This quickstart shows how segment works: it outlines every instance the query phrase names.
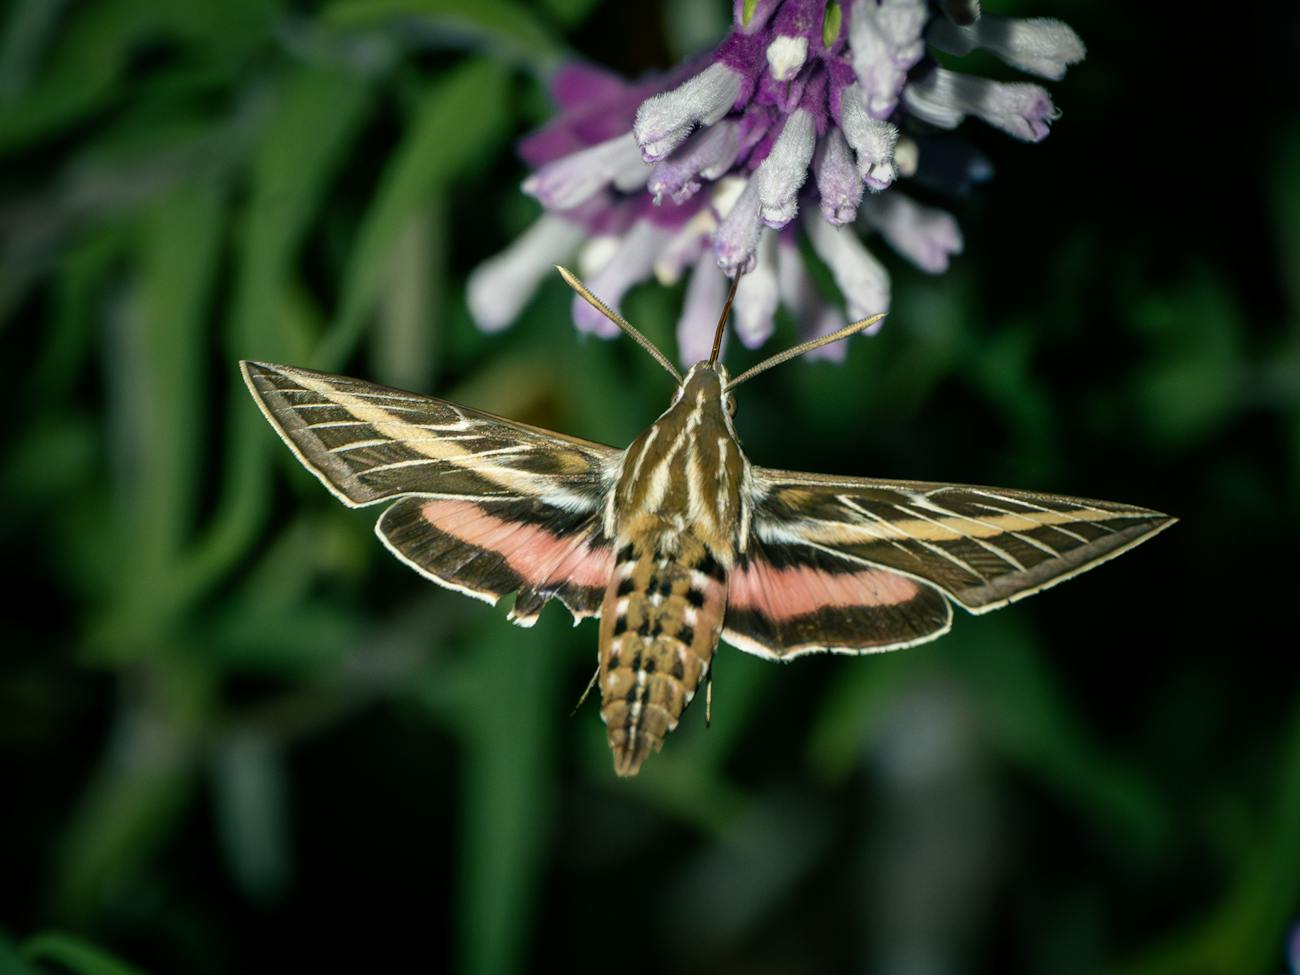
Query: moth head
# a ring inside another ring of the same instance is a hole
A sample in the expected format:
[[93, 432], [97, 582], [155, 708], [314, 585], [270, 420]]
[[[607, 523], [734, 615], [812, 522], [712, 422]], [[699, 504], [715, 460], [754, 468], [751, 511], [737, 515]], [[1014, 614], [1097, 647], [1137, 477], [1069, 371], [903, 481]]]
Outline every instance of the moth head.
[[730, 375], [723, 364], [700, 360], [688, 372], [680, 387], [684, 393], [697, 395], [716, 396], [724, 402], [728, 395], [725, 390], [730, 381]]
[[736, 412], [735, 396], [727, 390], [731, 380], [728, 372], [722, 364], [702, 360], [694, 365], [688, 372], [683, 383], [675, 395], [670, 411], [681, 403], [683, 409], [694, 411], [699, 409], [706, 422], [721, 422], [734, 439], [736, 434], [731, 422]]

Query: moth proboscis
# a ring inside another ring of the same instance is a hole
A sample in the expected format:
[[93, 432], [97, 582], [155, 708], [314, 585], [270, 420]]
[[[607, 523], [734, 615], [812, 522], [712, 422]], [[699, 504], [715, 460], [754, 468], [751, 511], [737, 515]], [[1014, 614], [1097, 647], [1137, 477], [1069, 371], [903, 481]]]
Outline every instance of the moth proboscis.
[[491, 603], [516, 593], [510, 620], [531, 627], [547, 600], [558, 599], [578, 619], [599, 617], [597, 684], [617, 774], [633, 775], [673, 729], [705, 678], [719, 641], [776, 662], [819, 651], [855, 654], [913, 647], [948, 632], [953, 602], [976, 615], [1007, 605], [1111, 559], [1175, 523], [1168, 515], [1130, 505], [1008, 489], [786, 472], [751, 465], [733, 427], [734, 387], [766, 368], [871, 325], [880, 315], [786, 351], [733, 379], [717, 357], [728, 310], [724, 309], [712, 355], [682, 376], [648, 340], [561, 268], [566, 281], [654, 356], [678, 384], [669, 408], [624, 451], [429, 397], [306, 369], [247, 361], [241, 364], [248, 386], [269, 421], [301, 461], [347, 506], [391, 502], [375, 524], [378, 537], [397, 557], [437, 584]]

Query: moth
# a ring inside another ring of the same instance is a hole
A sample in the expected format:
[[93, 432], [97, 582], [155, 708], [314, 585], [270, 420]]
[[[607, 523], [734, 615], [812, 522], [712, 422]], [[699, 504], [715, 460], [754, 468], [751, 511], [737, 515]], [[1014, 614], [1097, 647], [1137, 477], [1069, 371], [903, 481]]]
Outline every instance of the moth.
[[742, 451], [733, 423], [736, 386], [769, 367], [871, 325], [880, 315], [787, 350], [732, 379], [717, 358], [731, 298], [722, 314], [711, 356], [682, 376], [646, 338], [560, 267], [567, 283], [653, 355], [678, 383], [669, 408], [624, 451], [438, 399], [296, 367], [245, 361], [242, 374], [265, 416], [301, 462], [350, 508], [391, 502], [375, 524], [378, 537], [398, 558], [440, 586], [492, 603], [516, 593], [509, 620], [530, 627], [549, 599], [559, 600], [577, 620], [599, 617], [597, 685], [616, 773], [632, 776], [673, 730], [707, 674], [720, 640], [768, 660], [785, 661], [811, 652], [868, 653], [912, 647], [949, 631], [954, 603], [976, 615], [1001, 607], [1081, 573], [1145, 541], [1176, 521], [1163, 513], [1129, 505], [1008, 489], [787, 472], [752, 465]]

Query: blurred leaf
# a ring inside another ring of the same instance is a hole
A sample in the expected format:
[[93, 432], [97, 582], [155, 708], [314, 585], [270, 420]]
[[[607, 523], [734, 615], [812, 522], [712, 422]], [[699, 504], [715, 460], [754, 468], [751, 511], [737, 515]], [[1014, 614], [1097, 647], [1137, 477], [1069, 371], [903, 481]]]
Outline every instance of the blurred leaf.
[[248, 614], [261, 615], [295, 609], [308, 597], [318, 575], [316, 562], [329, 528], [320, 515], [313, 512], [301, 514], [288, 521], [273, 538], [268, 539], [251, 571], [243, 576], [236, 598], [240, 608], [237, 616]]
[[79, 975], [142, 975], [141, 970], [122, 961], [100, 948], [76, 936], [59, 932], [48, 932], [33, 936], [22, 944], [22, 953], [27, 959], [53, 962]]
[[541, 5], [553, 19], [566, 27], [576, 26], [588, 18], [599, 4], [599, 0], [541, 0]]
[[118, 598], [143, 626], [158, 625], [169, 609], [168, 584], [193, 526], [206, 444], [194, 436], [208, 408], [203, 352], [210, 294], [218, 267], [219, 246], [224, 226], [224, 201], [218, 187], [184, 190], [162, 201], [146, 215], [140, 241], [138, 294], [119, 331], [107, 367], [116, 473], [123, 510], [122, 536], [127, 542]]
[[206, 660], [213, 666], [253, 674], [309, 676], [319, 671], [321, 666], [336, 661], [359, 640], [365, 628], [365, 619], [324, 599], [304, 600], [290, 608], [267, 610], [234, 601], [204, 630], [203, 638]]
[[171, 658], [165, 668], [156, 664], [139, 701], [121, 714], [100, 770], [85, 791], [63, 837], [54, 880], [54, 909], [58, 915], [75, 922], [99, 915], [108, 906], [128, 896], [142, 869], [167, 844], [192, 794], [195, 782], [195, 736], [209, 708], [210, 685], [202, 672]]
[[[181, 4], [160, 4], [147, 0], [102, 0], [90, 5], [76, 5], [72, 13], [64, 16], [63, 28], [45, 70], [39, 71], [36, 80], [0, 110], [0, 151], [9, 150], [48, 136], [61, 127], [71, 125], [107, 103], [115, 93], [135, 47], [164, 39], [206, 42], [213, 47], [226, 46], [226, 56], [237, 58], [264, 35], [267, 14], [273, 7], [265, 0], [196, 0]], [[20, 24], [11, 20], [10, 29], [20, 29]]]
[[61, 401], [71, 393], [85, 363], [94, 350], [95, 327], [102, 318], [102, 290], [115, 263], [121, 256], [127, 237], [117, 226], [98, 230], [81, 237], [62, 255], [55, 273], [55, 304], [47, 333], [47, 340], [32, 368], [31, 385], [48, 402]]
[[346, 270], [338, 315], [325, 341], [312, 357], [315, 367], [336, 372], [351, 353], [375, 307], [380, 289], [387, 278], [392, 252], [413, 215], [430, 206], [447, 182], [479, 159], [504, 138], [508, 112], [508, 75], [500, 66], [487, 61], [474, 61], [456, 68], [428, 86], [416, 104], [405, 136], [386, 166], [378, 188], [360, 228]]
[[557, 63], [561, 53], [559, 46], [546, 27], [523, 5], [505, 0], [341, 0], [326, 6], [320, 19], [329, 26], [351, 28], [391, 25], [407, 38], [452, 44], [479, 43], [499, 58], [526, 64], [541, 72]]
[[370, 90], [351, 75], [328, 69], [304, 68], [285, 81], [276, 110], [271, 114], [253, 163], [252, 194], [243, 214], [233, 312], [226, 332], [229, 419], [218, 508], [175, 580], [174, 599], [189, 601], [219, 580], [256, 540], [269, 496], [270, 450], [273, 444], [260, 414], [247, 395], [235, 365], [239, 358], [262, 358], [281, 361], [300, 357], [288, 355], [293, 307], [284, 300], [292, 293], [292, 262], [325, 195], [326, 188], [357, 135], [370, 105]]
[[395, 244], [389, 265], [387, 285], [381, 289], [381, 304], [376, 327], [373, 331], [371, 360], [376, 381], [404, 389], [425, 388], [433, 375], [441, 326], [440, 301], [447, 279], [446, 205], [440, 198], [430, 201], [424, 212], [412, 215]]
[[458, 714], [465, 747], [460, 856], [460, 923], [465, 971], [474, 975], [493, 975], [520, 970], [535, 915], [551, 826], [556, 771], [555, 729], [564, 712], [557, 696], [557, 655], [571, 629], [559, 613], [544, 613], [525, 644], [500, 618], [485, 619], [466, 644], [473, 647], [473, 660], [466, 666], [472, 672]]
[[85, 417], [51, 410], [50, 415], [32, 424], [22, 437], [9, 445], [5, 452], [5, 464], [0, 479], [6, 493], [16, 495], [17, 503], [30, 503], [37, 499], [48, 501], [72, 492], [81, 487], [94, 469], [100, 431]]
[[[829, 806], [794, 795], [776, 795], [749, 804], [728, 825], [725, 835], [688, 860], [672, 887], [662, 898], [664, 921], [675, 941], [693, 940], [692, 953], [707, 958], [733, 946], [744, 945], [765, 922], [782, 923], [781, 915], [834, 839]], [[701, 930], [696, 919], [706, 915], [710, 922]]]
[[1226, 424], [1242, 396], [1243, 382], [1241, 336], [1247, 332], [1241, 319], [1238, 302], [1227, 291], [1219, 273], [1205, 269], [1188, 280], [1180, 290], [1146, 294], [1131, 310], [1133, 328], [1145, 337], [1153, 350], [1136, 371], [1132, 380], [1135, 414], [1147, 431], [1151, 442], [1165, 451], [1187, 449], [1208, 438]]
[[229, 331], [229, 351], [232, 356], [274, 358], [285, 351], [274, 326], [276, 305], [289, 282], [295, 257], [322, 204], [329, 201], [325, 190], [347, 156], [372, 105], [372, 88], [352, 75], [328, 68], [304, 67], [281, 81], [276, 108], [266, 122], [263, 136], [252, 161], [252, 192], [241, 219], [240, 258], [235, 285], [235, 305]]
[[[169, 17], [163, 5], [156, 5], [151, 15], [138, 0], [106, 0], [87, 8], [80, 8], [64, 27], [53, 62], [35, 86], [29, 83], [21, 98], [21, 110], [11, 103], [0, 114], [0, 151], [12, 149], [72, 122], [98, 105], [106, 98], [126, 62], [129, 49], [140, 38], [158, 29]], [[22, 28], [16, 17], [9, 24], [14, 31]]]
[[38, 60], [43, 56], [48, 42], [66, 4], [66, 0], [14, 0], [3, 25], [4, 33], [0, 45], [0, 104], [17, 101], [29, 84]]
[[821, 779], [836, 781], [844, 779], [859, 766], [865, 748], [889, 713], [886, 704], [900, 694], [903, 686], [925, 673], [936, 663], [935, 655], [925, 653], [923, 649], [919, 652], [883, 655], [862, 662], [861, 666], [848, 668], [842, 678], [836, 680], [818, 710], [816, 721], [808, 735], [808, 762]]
[[1001, 322], [990, 334], [972, 342], [968, 336], [966, 354], [959, 359], [962, 374], [1003, 417], [1006, 427], [1018, 440], [1011, 448], [1017, 456], [1034, 458], [1040, 468], [1052, 469], [1059, 465], [1054, 457], [1056, 444], [1052, 427], [1054, 413], [1048, 394], [1036, 377], [1035, 356], [1038, 350], [1038, 338], [1032, 325], [1009, 322]]
[[288, 787], [281, 750], [267, 736], [251, 731], [238, 731], [225, 736], [214, 749], [212, 772], [216, 825], [227, 866], [240, 890], [254, 903], [266, 904], [280, 897], [288, 885], [290, 873], [288, 827]]
[[[696, 0], [668, 0], [662, 18], [672, 54], [678, 60], [693, 56], [717, 43], [731, 27], [731, 13], [726, 4], [701, 3]], [[569, 3], [575, 0], [549, 0], [553, 3]]]
[[20, 955], [19, 951], [4, 934], [0, 931], [0, 971], [7, 975], [43, 975], [38, 969], [31, 965]]

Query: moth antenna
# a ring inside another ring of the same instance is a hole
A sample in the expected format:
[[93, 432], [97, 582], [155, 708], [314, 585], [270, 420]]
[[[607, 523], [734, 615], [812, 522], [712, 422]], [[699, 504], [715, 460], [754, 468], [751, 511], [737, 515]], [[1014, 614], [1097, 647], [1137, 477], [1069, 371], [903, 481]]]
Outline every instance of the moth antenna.
[[741, 273], [737, 273], [732, 279], [716, 330], [711, 352], [708, 362], [711, 367], [715, 364], [719, 356], [725, 326], [736, 295]]
[[627, 334], [652, 356], [675, 380], [679, 386], [683, 384], [684, 379], [663, 353], [659, 350], [638, 330], [594, 295], [572, 272], [562, 266], [556, 265], [557, 270], [568, 285], [606, 318]]
[[758, 364], [731, 380], [723, 390], [729, 392], [737, 386], [766, 370], [805, 353], [848, 337], [873, 325], [885, 317], [883, 312], [851, 324], [822, 337], [801, 343]]

